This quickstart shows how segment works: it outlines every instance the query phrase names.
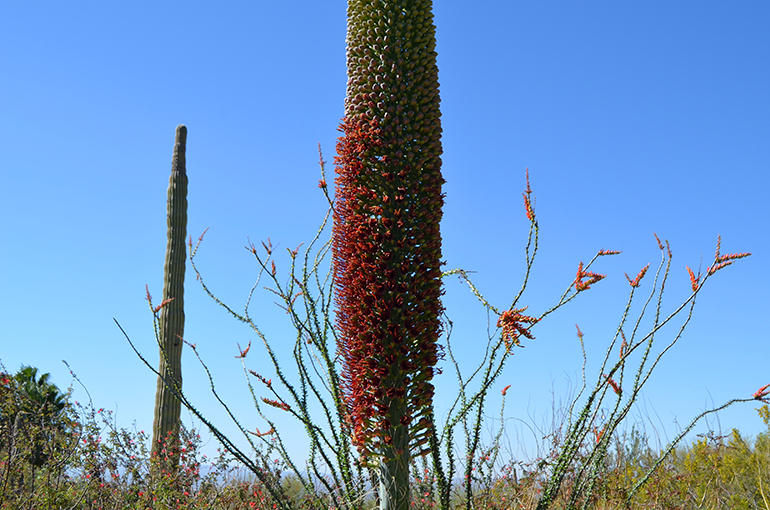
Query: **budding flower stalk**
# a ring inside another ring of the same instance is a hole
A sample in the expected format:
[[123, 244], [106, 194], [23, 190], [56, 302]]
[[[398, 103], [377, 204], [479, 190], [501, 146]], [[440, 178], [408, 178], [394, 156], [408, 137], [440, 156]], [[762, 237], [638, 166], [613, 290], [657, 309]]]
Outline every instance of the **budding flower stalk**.
[[441, 130], [432, 1], [349, 0], [348, 5], [348, 83], [344, 117], [337, 146], [335, 212], [333, 234], [333, 256], [339, 347], [343, 360], [343, 383], [353, 440], [363, 460], [371, 464], [408, 461], [410, 451], [416, 451], [432, 424], [428, 419], [434, 389], [431, 382], [440, 353], [437, 342], [441, 327], [440, 279], [441, 239], [439, 225], [442, 215]]

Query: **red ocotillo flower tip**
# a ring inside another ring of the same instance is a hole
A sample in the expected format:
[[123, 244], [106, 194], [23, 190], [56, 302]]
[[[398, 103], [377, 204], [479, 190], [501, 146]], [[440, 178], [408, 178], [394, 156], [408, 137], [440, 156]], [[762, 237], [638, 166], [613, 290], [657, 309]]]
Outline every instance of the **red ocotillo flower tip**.
[[[589, 272], [584, 270], [582, 260], [579, 265], [575, 282], [575, 287], [578, 292], [589, 289], [591, 285], [596, 283], [606, 277], [606, 275], [596, 274], [598, 273]], [[582, 280], [588, 277], [588, 280], [584, 281]]]
[[530, 197], [525, 193], [521, 193], [524, 199], [526, 214], [527, 218], [531, 221], [533, 221], [535, 217], [535, 214], [532, 206]]
[[145, 299], [150, 303], [150, 307], [152, 304], [152, 299], [151, 295], [149, 291], [148, 285], [147, 284], [145, 285], [146, 289], [146, 297]]
[[757, 400], [766, 401], [766, 397], [770, 394], [770, 384], [767, 384], [758, 390], [753, 394], [753, 398]]
[[619, 358], [620, 356], [621, 360], [626, 352], [628, 346], [625, 335], [622, 329], [621, 328], [620, 333], [622, 338], [622, 342], [620, 348], [620, 353]]
[[722, 255], [717, 258], [714, 265], [708, 268], [708, 273], [711, 275], [717, 271], [727, 266], [732, 264], [736, 260], [742, 258], [747, 257], [751, 255], [751, 253], [745, 252], [741, 253]]
[[300, 244], [296, 249], [292, 250], [287, 249], [289, 252], [292, 259], [294, 259], [297, 257], [299, 250], [304, 243], [305, 242], [301, 243]]
[[599, 256], [605, 256], [619, 254], [623, 252], [619, 250], [611, 250], [601, 249], [598, 253]]
[[263, 241], [261, 241], [262, 244], [268, 256], [271, 255], [273, 248], [270, 238], [268, 238], [268, 240], [267, 244]]
[[744, 258], [749, 256], [752, 254], [749, 252], [744, 252], [742, 253], [738, 253], [722, 255], [719, 257], [718, 261], [722, 262], [726, 261], [735, 260], [742, 258]]
[[650, 264], [649, 264], [643, 268], [642, 269], [637, 275], [634, 280], [631, 280], [631, 279], [626, 272], [625, 275], [631, 286], [636, 288], [640, 286], [641, 279], [644, 277], [648, 270], [650, 266]]
[[271, 388], [271, 379], [267, 379], [259, 374], [253, 370], [249, 369], [249, 372], [263, 383], [269, 388]]
[[532, 190], [531, 190], [529, 178], [528, 168], [526, 168], [526, 189], [522, 194], [524, 201], [526, 213], [527, 218], [531, 221], [534, 221], [535, 215], [534, 210], [531, 199]]
[[613, 389], [613, 390], [618, 396], [622, 395], [622, 390], [618, 384], [610, 377], [608, 375], [604, 374], [604, 376], [607, 380], [610, 385]]
[[577, 324], [575, 325], [577, 330], [577, 335], [580, 340], [582, 340], [584, 336], [584, 334], [580, 329], [578, 325]]
[[237, 358], [245, 358], [247, 355], [250, 349], [251, 345], [251, 340], [249, 340], [249, 343], [247, 347], [243, 350], [241, 349], [239, 344], [237, 344], [238, 348], [240, 354], [234, 357]]
[[503, 312], [497, 322], [497, 326], [502, 328], [502, 336], [506, 346], [506, 351], [510, 353], [513, 346], [520, 346], [519, 336], [524, 336], [529, 339], [535, 339], [529, 330], [530, 329], [522, 324], [535, 324], [538, 320], [537, 318], [526, 316], [521, 313], [526, 310], [526, 307], [521, 309], [512, 309]]
[[688, 272], [691, 284], [691, 287], [693, 292], [697, 291], [699, 284], [699, 280], [701, 275], [699, 274], [696, 276], [692, 270], [689, 266], [685, 266]]
[[274, 433], [274, 429], [272, 426], [268, 431], [264, 432], [260, 432], [258, 428], [257, 427], [256, 432], [248, 431], [250, 433], [258, 437], [261, 437], [272, 434]]
[[721, 252], [721, 236], [718, 236], [717, 246], [715, 254], [714, 264], [707, 269], [707, 274], [712, 275], [717, 271], [733, 263], [733, 261], [750, 256], [752, 254], [747, 252], [722, 255]]
[[661, 251], [665, 248], [664, 247], [660, 239], [655, 232], [653, 234], [657, 242], [658, 246]]
[[508, 390], [512, 385], [508, 384], [510, 385], [505, 386], [502, 391], [502, 396], [505, 396]]
[[322, 189], [328, 188], [327, 187], [327, 183], [325, 179], [320, 179], [318, 183], [318, 187]]
[[319, 141], [318, 145], [319, 163], [322, 169], [325, 167], [326, 161], [323, 159], [321, 145]]
[[593, 430], [595, 437], [595, 442], [598, 444], [601, 440], [606, 430], [607, 426], [607, 424], [605, 424], [599, 432], [595, 426]]
[[165, 300], [159, 305], [154, 308], [153, 309], [153, 313], [157, 314], [161, 309], [167, 305], [176, 298], [173, 297], [166, 300]]
[[282, 410], [287, 411], [290, 409], [290, 406], [286, 403], [275, 400], [269, 399], [261, 396], [261, 400], [266, 404], [271, 406]]

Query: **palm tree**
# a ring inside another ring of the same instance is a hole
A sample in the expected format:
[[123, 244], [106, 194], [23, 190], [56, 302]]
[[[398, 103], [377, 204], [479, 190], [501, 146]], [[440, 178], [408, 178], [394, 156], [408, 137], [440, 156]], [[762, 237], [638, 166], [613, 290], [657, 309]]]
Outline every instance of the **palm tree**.
[[30, 366], [23, 366], [14, 377], [19, 397], [17, 411], [14, 416], [7, 416], [11, 424], [11, 437], [15, 437], [21, 433], [32, 439], [31, 461], [33, 466], [41, 467], [49, 460], [49, 454], [43, 450], [54, 434], [62, 432], [68, 428], [71, 422], [64, 412], [68, 405], [67, 394], [62, 393], [57, 386], [50, 382], [50, 374], [46, 373], [37, 377], [38, 369]]
[[25, 479], [29, 480], [29, 493], [33, 493], [37, 470], [50, 463], [52, 455], [72, 441], [70, 430], [74, 423], [68, 412], [68, 394], [62, 393], [59, 388], [50, 382], [50, 374], [46, 373], [38, 376], [38, 368], [23, 365], [15, 375], [0, 372], [0, 456], [3, 468], [0, 472], [0, 505], [2, 507], [9, 487], [15, 493], [25, 492]]

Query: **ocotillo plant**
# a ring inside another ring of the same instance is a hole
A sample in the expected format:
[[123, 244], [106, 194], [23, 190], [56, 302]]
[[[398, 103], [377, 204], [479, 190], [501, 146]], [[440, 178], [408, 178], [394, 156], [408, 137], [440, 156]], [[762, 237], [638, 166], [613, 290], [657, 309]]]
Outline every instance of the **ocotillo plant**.
[[439, 355], [437, 342], [440, 330], [441, 292], [440, 270], [441, 244], [439, 225], [442, 216], [441, 131], [432, 2], [428, 0], [403, 0], [389, 1], [349, 0], [348, 5], [347, 61], [348, 83], [344, 117], [337, 149], [336, 201], [333, 234], [333, 260], [340, 350], [344, 359], [343, 384], [353, 441], [364, 461], [379, 468], [381, 509], [405, 509], [409, 506], [408, 480], [410, 455], [426, 453], [431, 429], [430, 411], [434, 387], [430, 384]]
[[178, 125], [176, 131], [171, 173], [169, 181], [167, 205], [167, 246], [165, 258], [163, 296], [163, 301], [158, 307], [153, 309], [154, 313], [160, 312], [160, 330], [159, 334], [160, 352], [159, 375], [157, 384], [153, 431], [153, 452], [166, 440], [176, 438], [179, 432], [181, 407], [177, 394], [182, 384], [181, 359], [184, 330], [184, 284], [186, 257], [187, 195], [188, 180], [186, 174], [186, 161], [185, 157], [187, 129], [184, 125]]

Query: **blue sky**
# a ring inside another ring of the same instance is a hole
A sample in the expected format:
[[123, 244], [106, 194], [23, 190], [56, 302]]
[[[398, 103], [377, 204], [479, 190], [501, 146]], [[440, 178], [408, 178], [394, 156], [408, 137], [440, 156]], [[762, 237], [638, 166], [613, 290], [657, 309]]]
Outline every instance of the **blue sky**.
[[[510, 385], [506, 411], [514, 444], [517, 419], [539, 422], [580, 378], [581, 356], [574, 323], [585, 333], [591, 380], [619, 319], [629, 290], [624, 275], [661, 260], [653, 232], [670, 241], [675, 256], [664, 310], [672, 310], [690, 289], [685, 266], [709, 265], [720, 233], [724, 252], [751, 251], [753, 255], [709, 279], [685, 336], [661, 363], [644, 392], [644, 413], [669, 437], [703, 409], [735, 397], [746, 397], [770, 380], [768, 199], [770, 184], [770, 72], [768, 68], [770, 5], [765, 2], [510, 2], [441, 1], [434, 6], [441, 88], [446, 202], [442, 226], [446, 267], [475, 271], [474, 280], [490, 301], [504, 308], [521, 286], [527, 225], [520, 199], [528, 166], [542, 234], [539, 255], [524, 303], [534, 315], [548, 309], [573, 279], [578, 265], [602, 248], [623, 250], [623, 255], [602, 259], [595, 268], [608, 278], [533, 330], [535, 337], [510, 360], [498, 386]], [[156, 378], [137, 359], [111, 319], [117, 318], [145, 355], [157, 359], [150, 316], [144, 297], [145, 283], [160, 300], [165, 246], [165, 203], [175, 126], [188, 125], [189, 233], [194, 237], [209, 228], [197, 260], [209, 286], [224, 300], [240, 308], [256, 276], [256, 265], [243, 248], [249, 238], [292, 248], [312, 237], [326, 208], [318, 188], [317, 143], [331, 163], [345, 94], [345, 2], [294, 2], [152, 2], [4, 3], [0, 22], [0, 216], [4, 219], [0, 247], [0, 359], [10, 371], [32, 363], [65, 388], [71, 378], [61, 360], [67, 360], [91, 393], [96, 406], [115, 410], [120, 424], [150, 430]], [[257, 338], [208, 299], [188, 271], [186, 335], [210, 365], [222, 392], [251, 428], [264, 427], [251, 410], [235, 346]], [[464, 359], [473, 360], [486, 338], [486, 314], [457, 280], [449, 278], [445, 305], [455, 325], [453, 341]], [[257, 320], [276, 346], [289, 346], [293, 335], [284, 315], [264, 296], [254, 305]], [[201, 409], [219, 422], [225, 420], [208, 393], [205, 376], [187, 351], [184, 358], [185, 387]], [[750, 403], [726, 410], [711, 425], [755, 434], [765, 428]], [[452, 373], [446, 370], [436, 400], [440, 414], [455, 391]], [[255, 345], [248, 359], [251, 368], [270, 374]], [[292, 446], [302, 456], [302, 440]]]

